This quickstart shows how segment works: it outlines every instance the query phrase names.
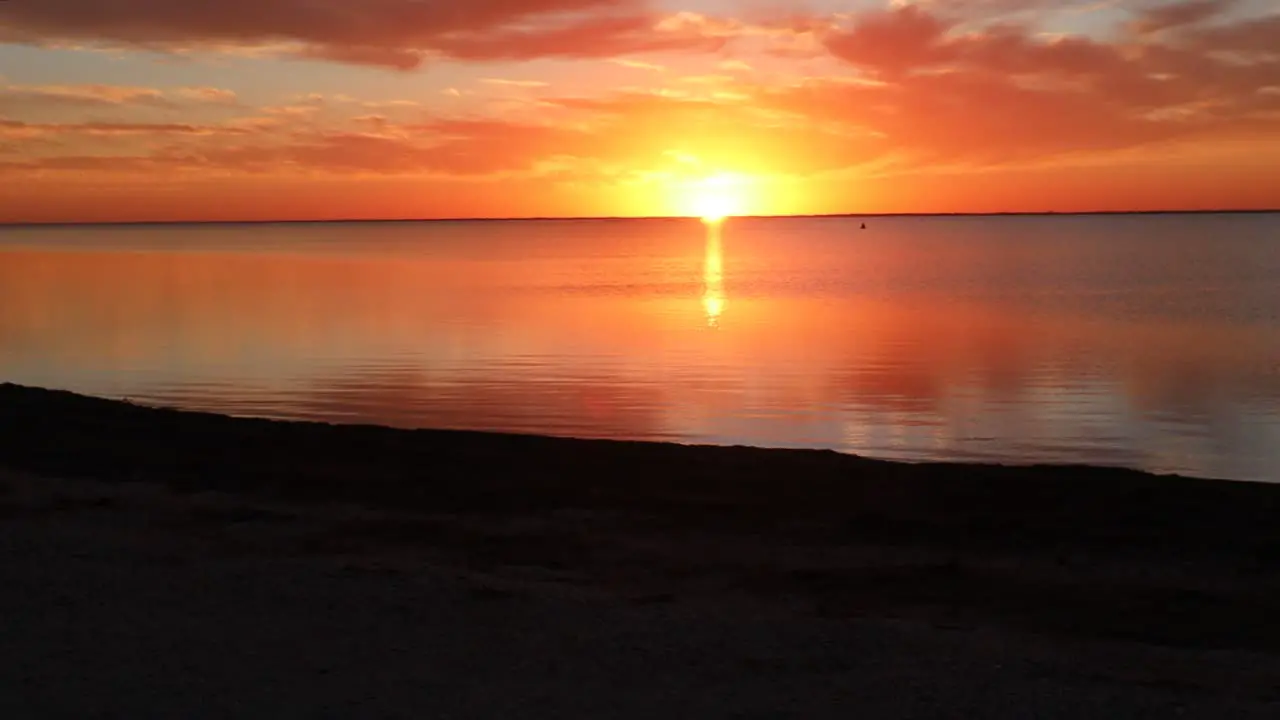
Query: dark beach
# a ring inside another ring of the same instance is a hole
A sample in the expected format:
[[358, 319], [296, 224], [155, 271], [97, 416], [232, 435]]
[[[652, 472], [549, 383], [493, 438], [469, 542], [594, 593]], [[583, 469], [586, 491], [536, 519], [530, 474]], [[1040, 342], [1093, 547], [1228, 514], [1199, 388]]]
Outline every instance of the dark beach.
[[1063, 717], [1136, 716], [1265, 717], [1280, 711], [1280, 564], [1280, 487], [1149, 474], [1116, 468], [893, 463], [828, 452], [694, 446], [267, 421], [158, 409], [40, 389], [0, 384], [0, 515], [5, 521], [2, 608], [9, 621], [0, 692], [5, 717], [167, 716], [590, 717]]

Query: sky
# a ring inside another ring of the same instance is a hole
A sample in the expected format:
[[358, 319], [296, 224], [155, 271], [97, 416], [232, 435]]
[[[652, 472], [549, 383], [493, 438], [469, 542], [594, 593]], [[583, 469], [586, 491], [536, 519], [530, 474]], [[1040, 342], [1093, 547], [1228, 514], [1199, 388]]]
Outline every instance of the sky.
[[158, 0], [5, 0], [0, 3], [0, 222], [58, 222], [401, 218], [1173, 210], [1280, 208], [1280, 3], [1270, 0], [224, 0], [215, 4]]

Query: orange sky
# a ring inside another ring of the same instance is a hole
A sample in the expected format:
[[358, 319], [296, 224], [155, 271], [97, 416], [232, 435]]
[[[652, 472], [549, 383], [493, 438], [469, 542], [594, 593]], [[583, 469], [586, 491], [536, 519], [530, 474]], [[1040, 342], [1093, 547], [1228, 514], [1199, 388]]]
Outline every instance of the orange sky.
[[1280, 207], [1280, 14], [1274, 0], [894, 0], [731, 1], [727, 0], [384, 0], [356, 3], [268, 0], [158, 4], [149, 0], [41, 0], [0, 6], [0, 221], [71, 221], [1126, 210]]

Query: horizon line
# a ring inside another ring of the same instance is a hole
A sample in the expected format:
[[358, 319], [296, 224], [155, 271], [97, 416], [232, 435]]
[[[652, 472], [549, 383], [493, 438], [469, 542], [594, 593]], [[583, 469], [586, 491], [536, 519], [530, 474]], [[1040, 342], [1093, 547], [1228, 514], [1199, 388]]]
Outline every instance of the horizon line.
[[[0, 222], [0, 227], [100, 226], [161, 225], [274, 224], [415, 223], [450, 222], [514, 222], [652, 220], [685, 220], [702, 221], [699, 217], [687, 215], [653, 215], [541, 216], [525, 216], [475, 217], [463, 216], [428, 218], [318, 218], [314, 219], [296, 218], [263, 219], [179, 220], [33, 221]], [[1269, 214], [1280, 212], [1280, 207], [1269, 208], [1115, 210], [954, 212], [898, 212], [731, 215], [723, 219], [777, 219], [963, 217], [1142, 215]]]

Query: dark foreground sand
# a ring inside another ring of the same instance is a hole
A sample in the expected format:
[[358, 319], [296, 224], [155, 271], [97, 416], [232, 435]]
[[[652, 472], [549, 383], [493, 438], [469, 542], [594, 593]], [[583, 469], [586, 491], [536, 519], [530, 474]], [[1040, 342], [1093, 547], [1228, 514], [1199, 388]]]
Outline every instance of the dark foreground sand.
[[1159, 477], [1119, 470], [891, 464], [830, 453], [696, 447], [277, 423], [151, 409], [0, 384], [0, 717], [569, 717], [573, 718], [1280, 717], [1280, 487]]

